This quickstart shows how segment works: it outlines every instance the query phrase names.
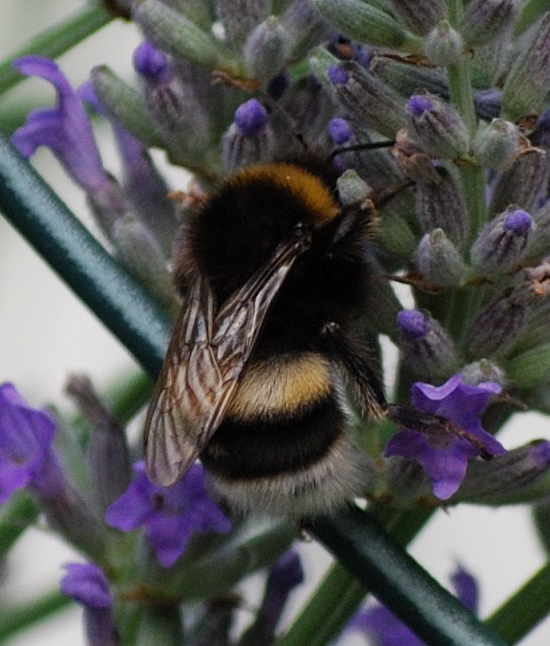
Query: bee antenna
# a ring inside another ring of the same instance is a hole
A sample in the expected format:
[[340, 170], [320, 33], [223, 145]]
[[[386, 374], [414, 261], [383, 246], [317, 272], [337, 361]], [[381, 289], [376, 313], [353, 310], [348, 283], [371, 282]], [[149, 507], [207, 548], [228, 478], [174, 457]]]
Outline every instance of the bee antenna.
[[330, 153], [329, 158], [331, 161], [338, 155], [348, 152], [363, 150], [370, 150], [374, 149], [391, 147], [395, 145], [396, 141], [394, 140], [386, 140], [388, 141], [368, 142], [355, 144], [336, 148]]

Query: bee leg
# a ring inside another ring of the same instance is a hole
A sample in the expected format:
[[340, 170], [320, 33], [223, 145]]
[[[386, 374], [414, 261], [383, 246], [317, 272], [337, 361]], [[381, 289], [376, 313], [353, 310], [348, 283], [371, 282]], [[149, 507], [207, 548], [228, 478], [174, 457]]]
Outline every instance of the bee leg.
[[439, 444], [444, 447], [452, 438], [457, 437], [465, 439], [471, 443], [477, 451], [480, 457], [485, 460], [491, 460], [493, 456], [483, 445], [479, 438], [454, 424], [448, 419], [442, 416], [420, 411], [411, 407], [390, 404], [388, 407], [388, 417], [399, 426], [417, 431], [429, 437], [434, 444]]
[[330, 354], [337, 362], [353, 391], [353, 395], [362, 413], [380, 417], [386, 414], [388, 406], [381, 381], [372, 366], [372, 360], [366, 349], [354, 340], [345, 335], [338, 324], [332, 321], [323, 325], [321, 331], [322, 337]]

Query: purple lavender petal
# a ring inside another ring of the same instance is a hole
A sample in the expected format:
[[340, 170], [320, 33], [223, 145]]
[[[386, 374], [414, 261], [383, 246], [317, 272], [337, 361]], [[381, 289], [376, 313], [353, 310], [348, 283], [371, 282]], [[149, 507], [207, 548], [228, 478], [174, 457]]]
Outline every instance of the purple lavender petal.
[[23, 75], [35, 75], [52, 83], [57, 91], [58, 104], [55, 108], [36, 110], [30, 113], [24, 126], [16, 131], [12, 137], [12, 144], [26, 157], [30, 157], [40, 145], [49, 147], [76, 182], [88, 192], [93, 192], [103, 187], [108, 181], [108, 177], [103, 168], [91, 127], [85, 112], [77, 96], [55, 62], [41, 56], [24, 56], [12, 63]]
[[143, 76], [146, 80], [154, 85], [162, 86], [168, 83], [171, 77], [171, 73], [166, 56], [149, 42], [147, 41], [138, 46], [134, 52], [133, 61], [134, 67], [137, 72]]
[[[434, 496], [445, 501], [457, 491], [465, 475], [469, 459], [478, 455], [478, 449], [469, 441], [451, 433], [429, 436], [413, 429], [403, 429], [390, 438], [385, 451], [385, 457], [398, 456], [418, 462], [432, 483]], [[474, 386], [463, 383], [461, 375], [455, 375], [442, 385], [437, 387], [426, 383], [415, 383], [412, 390], [412, 404], [421, 411], [442, 416], [450, 420], [454, 425], [479, 439], [485, 449], [493, 455], [502, 455], [506, 451], [499, 442], [482, 428], [479, 416], [485, 409], [492, 395], [500, 392], [501, 386], [492, 382], [487, 382]]]
[[101, 570], [93, 564], [89, 563], [82, 564], [78, 563], [74, 563], [65, 565], [66, 573], [60, 584], [61, 590], [64, 594], [72, 598], [83, 605], [94, 608], [107, 608], [111, 606], [113, 600], [109, 588], [109, 581]]
[[17, 392], [12, 384], [3, 384], [0, 389], [0, 503], [5, 501], [16, 489], [28, 485], [38, 478], [43, 468], [55, 430], [55, 424], [51, 418], [46, 412], [30, 407]]
[[462, 602], [464, 606], [477, 615], [479, 611], [479, 587], [477, 581], [469, 572], [459, 565], [456, 571], [451, 578], [451, 581], [455, 590], [457, 598]]
[[133, 466], [138, 475], [123, 495], [108, 508], [105, 516], [107, 523], [124, 531], [130, 531], [143, 525], [160, 563], [165, 567], [171, 567], [184, 552], [190, 537], [195, 533], [205, 533], [209, 531], [228, 532], [231, 527], [231, 523], [209, 497], [205, 487], [205, 475], [201, 466], [196, 463], [181, 481], [170, 487], [158, 487], [152, 484], [146, 476], [143, 461]]

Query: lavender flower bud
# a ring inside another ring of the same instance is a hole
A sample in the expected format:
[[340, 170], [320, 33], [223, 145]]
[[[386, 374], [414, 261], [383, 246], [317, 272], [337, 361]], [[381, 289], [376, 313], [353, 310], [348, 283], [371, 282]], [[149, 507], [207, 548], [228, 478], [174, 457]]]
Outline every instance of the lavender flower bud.
[[477, 116], [481, 119], [489, 121], [498, 117], [500, 113], [502, 105], [502, 93], [499, 89], [476, 90], [474, 93], [474, 105]]
[[340, 32], [360, 42], [374, 45], [399, 48], [403, 47], [409, 37], [390, 14], [360, 0], [340, 0], [336, 2], [332, 0], [311, 0], [312, 4], [329, 23]]
[[442, 229], [434, 229], [433, 231], [424, 235], [419, 244], [415, 253], [415, 260], [419, 271], [430, 284], [445, 287], [459, 285], [464, 277], [466, 268], [458, 250], [447, 237]]
[[525, 140], [517, 127], [512, 123], [503, 119], [498, 118], [493, 120], [487, 127], [479, 130], [473, 145], [474, 154], [482, 166], [489, 169], [504, 170], [510, 166], [518, 154], [524, 148]]
[[444, 231], [447, 237], [456, 247], [461, 248], [465, 244], [468, 234], [469, 226], [467, 209], [461, 193], [455, 181], [449, 172], [442, 167], [436, 167], [435, 171], [438, 181], [417, 181], [415, 197], [416, 203], [416, 213], [423, 232], [429, 232], [436, 228]]
[[287, 36], [277, 17], [271, 16], [255, 28], [246, 41], [244, 52], [244, 58], [246, 66], [253, 76], [266, 83], [283, 68], [289, 56], [289, 44]]
[[348, 61], [331, 66], [328, 70], [328, 76], [333, 86], [337, 99], [345, 110], [349, 111], [351, 117], [359, 122], [364, 120], [374, 129], [383, 135], [394, 138], [396, 131], [405, 126], [406, 122], [403, 106], [405, 101], [395, 92], [354, 61]]
[[545, 107], [550, 79], [550, 66], [548, 62], [548, 53], [550, 46], [550, 13], [546, 12], [538, 26], [530, 44], [519, 53], [506, 79], [503, 90], [503, 114], [512, 121], [530, 113], [539, 113]]
[[355, 171], [351, 170], [347, 170], [337, 179], [337, 188], [339, 197], [341, 202], [344, 206], [363, 202], [368, 196], [371, 190], [367, 184], [359, 177]]
[[530, 136], [531, 143], [535, 146], [538, 146], [548, 151], [550, 147], [550, 108], [546, 108], [536, 121], [534, 129]]
[[132, 17], [141, 28], [149, 41], [161, 50], [196, 64], [212, 68], [222, 66], [226, 69], [231, 66], [232, 59], [216, 39], [208, 33], [202, 30], [181, 13], [171, 8], [159, 0], [144, 0], [133, 5]]
[[121, 160], [124, 177], [123, 184], [123, 190], [134, 213], [152, 233], [160, 244], [167, 259], [171, 257], [174, 238], [178, 225], [174, 204], [167, 197], [169, 190], [165, 181], [156, 168], [144, 144], [132, 135], [109, 114], [100, 101], [95, 93], [91, 82], [86, 82], [78, 91], [79, 96], [90, 104], [94, 110], [108, 119], [112, 126]]
[[452, 107], [447, 103], [434, 96], [426, 95], [412, 95], [407, 104], [407, 116], [411, 130], [428, 152], [436, 156], [454, 160], [458, 157], [464, 156], [468, 153], [469, 143], [469, 136], [465, 125], [460, 117]]
[[521, 5], [517, 0], [473, 0], [467, 5], [460, 28], [467, 47], [475, 47], [486, 44], [511, 28]]
[[431, 67], [411, 65], [402, 61], [383, 56], [374, 56], [369, 68], [375, 76], [397, 90], [402, 95], [408, 98], [420, 88], [432, 94], [447, 98], [449, 97], [449, 90], [447, 80], [441, 70]]
[[519, 353], [506, 361], [505, 368], [511, 383], [518, 389], [547, 387], [550, 380], [550, 343], [546, 343]]
[[[276, 139], [276, 150], [278, 156], [288, 156], [289, 152], [293, 151], [299, 154], [303, 153], [303, 147], [299, 142], [295, 133], [301, 133], [304, 141], [309, 142], [321, 141], [324, 145], [326, 138], [326, 123], [334, 114], [335, 104], [329, 88], [322, 84], [315, 74], [308, 74], [290, 87], [280, 100], [279, 105], [281, 109], [271, 113], [270, 120]], [[292, 115], [293, 127], [289, 128], [288, 117], [284, 115]]]
[[272, 158], [274, 145], [273, 131], [268, 123], [268, 116], [264, 107], [256, 99], [251, 99], [236, 109], [234, 122], [224, 136], [222, 141], [224, 166], [227, 171], [232, 171], [240, 167], [267, 161]]
[[416, 310], [403, 310], [398, 314], [397, 321], [400, 332], [398, 344], [403, 354], [404, 361], [414, 370], [415, 374], [432, 377], [451, 373], [456, 363], [456, 357], [454, 347], [451, 339], [437, 321], [429, 315]]
[[173, 303], [173, 295], [170, 278], [164, 254], [157, 241], [140, 221], [130, 214], [117, 222], [113, 233], [113, 241], [124, 263], [128, 268], [147, 288], [151, 293], [155, 295], [161, 304], [168, 309]]
[[503, 355], [521, 335], [527, 322], [528, 312], [526, 306], [512, 295], [506, 294], [492, 302], [479, 314], [469, 330], [467, 346], [471, 357], [489, 357]]
[[35, 484], [38, 502], [50, 525], [61, 533], [73, 546], [96, 559], [102, 559], [107, 543], [107, 532], [101, 520], [89, 500], [67, 480], [58, 457], [52, 450], [40, 479]]
[[[328, 127], [329, 134], [337, 149], [338, 154], [335, 158], [335, 163], [342, 167], [354, 169], [369, 185], [374, 190], [388, 190], [388, 185], [392, 186], [404, 179], [399, 171], [393, 157], [389, 155], [388, 151], [379, 149], [345, 150], [350, 146], [359, 143], [348, 121], [340, 118], [330, 120]], [[361, 132], [360, 139], [362, 145], [371, 141], [368, 133]], [[395, 195], [396, 200], [401, 196]], [[392, 200], [392, 207], [396, 204]]]
[[271, 9], [271, 0], [215, 0], [215, 6], [216, 14], [224, 26], [225, 36], [228, 42], [236, 50], [242, 49], [252, 31], [269, 16]]
[[455, 503], [462, 502], [489, 505], [519, 504], [532, 502], [538, 500], [547, 495], [550, 489], [550, 442], [544, 441], [535, 441], [501, 455], [497, 455], [490, 461], [471, 461], [465, 478], [460, 488], [451, 501]]
[[118, 646], [120, 643], [114, 623], [111, 608], [113, 603], [113, 599], [109, 589], [109, 582], [101, 570], [92, 564], [78, 564], [74, 563], [64, 566], [67, 572], [61, 583], [61, 591], [82, 605], [84, 609], [84, 621], [88, 646]]
[[534, 236], [529, 255], [532, 257], [539, 257], [550, 249], [550, 200], [547, 200], [544, 205], [533, 213], [532, 219], [538, 235]]
[[[498, 84], [505, 67], [509, 52], [509, 39], [501, 37], [490, 41], [487, 45], [476, 47], [473, 58], [471, 57], [470, 63], [473, 87], [488, 88], [493, 88]], [[492, 114], [493, 117], [504, 116], [500, 111], [496, 114]], [[502, 95], [500, 103], [502, 105]]]
[[495, 214], [505, 210], [512, 204], [528, 211], [534, 210], [538, 206], [541, 195], [546, 194], [546, 185], [548, 180], [550, 164], [547, 152], [540, 148], [529, 147], [517, 155], [512, 165], [500, 175], [493, 189], [488, 212]]
[[471, 249], [471, 258], [474, 268], [481, 274], [489, 278], [494, 278], [514, 268], [527, 254], [533, 235], [533, 223], [529, 214], [521, 209], [514, 209], [497, 216], [485, 225]]
[[419, 2], [416, 0], [389, 0], [389, 4], [393, 12], [401, 21], [407, 29], [413, 33], [424, 37], [439, 21], [446, 19], [446, 9], [444, 0], [423, 0]]
[[396, 133], [396, 142], [392, 152], [401, 171], [415, 182], [437, 184], [441, 182], [441, 177], [434, 166], [433, 162], [429, 155], [424, 151], [415, 139], [411, 137], [408, 130], [402, 129]]
[[103, 514], [108, 506], [121, 496], [130, 483], [132, 475], [131, 466], [124, 428], [98, 396], [94, 390], [90, 380], [85, 377], [71, 377], [66, 387], [67, 393], [74, 398], [83, 416], [91, 422], [92, 428], [87, 448], [87, 454], [92, 490], [98, 507]]
[[329, 24], [311, 4], [308, 0], [295, 0], [289, 4], [281, 18], [281, 23], [287, 35], [292, 56], [297, 59], [304, 57], [312, 48], [328, 39], [331, 33], [331, 28]]
[[162, 142], [152, 123], [146, 107], [144, 97], [136, 89], [125, 82], [105, 65], [94, 67], [90, 74], [90, 80], [96, 95], [101, 103], [112, 118], [122, 125], [145, 145], [149, 147], [162, 147]]
[[87, 195], [87, 202], [101, 230], [108, 239], [112, 241], [117, 223], [127, 214], [129, 206], [121, 186], [115, 179], [109, 176], [105, 184]]
[[495, 382], [504, 387], [506, 385], [507, 381], [504, 371], [495, 363], [486, 359], [479, 360], [463, 367], [461, 371], [463, 382], [475, 386], [483, 382]]
[[329, 122], [328, 127], [330, 135], [336, 146], [341, 146], [347, 143], [353, 136], [353, 131], [348, 121], [341, 118], [334, 118]]
[[434, 27], [426, 37], [424, 41], [423, 48], [424, 54], [435, 64], [442, 67], [457, 64], [460, 60], [464, 48], [461, 35], [455, 30], [451, 26], [447, 21], [441, 21]]
[[171, 70], [169, 62], [165, 55], [146, 41], [136, 49], [134, 55], [134, 66], [144, 81], [144, 88], [147, 108], [155, 128], [173, 158], [183, 162], [186, 158], [204, 155], [210, 141], [210, 125], [207, 113], [203, 108], [193, 85], [185, 82]]
[[[202, 0], [163, 0], [164, 3], [182, 14], [192, 21], [192, 22], [205, 31], [210, 30], [212, 21], [211, 7]], [[130, 0], [130, 4], [134, 1]]]

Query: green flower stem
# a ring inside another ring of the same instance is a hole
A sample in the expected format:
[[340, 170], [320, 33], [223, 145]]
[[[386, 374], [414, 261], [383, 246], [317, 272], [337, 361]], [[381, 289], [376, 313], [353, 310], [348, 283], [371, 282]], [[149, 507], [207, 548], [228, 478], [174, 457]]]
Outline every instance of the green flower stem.
[[186, 643], [183, 629], [181, 613], [178, 604], [173, 605], [153, 606], [144, 606], [142, 618], [138, 631], [136, 643], [142, 646], [177, 646]]
[[40, 33], [30, 40], [22, 47], [0, 63], [0, 94], [16, 85], [25, 78], [11, 66], [13, 60], [29, 54], [39, 55], [53, 59], [64, 53], [111, 21], [113, 18], [100, 3], [96, 2], [92, 4], [87, 4], [64, 20]]
[[28, 630], [33, 624], [37, 624], [71, 604], [72, 600], [64, 595], [59, 590], [53, 590], [34, 600], [26, 602], [20, 605], [2, 605], [0, 608], [0, 643], [4, 643], [20, 631]]
[[[7, 216], [82, 299], [119, 338], [153, 377], [158, 374], [169, 336], [169, 321], [152, 300], [88, 233], [31, 168], [3, 139], [0, 143], [0, 206]], [[361, 511], [353, 509], [349, 513], [316, 522], [312, 531], [362, 584], [369, 587], [397, 616], [405, 618], [428, 644], [440, 646], [464, 646], [474, 644], [481, 646], [498, 646], [502, 644], [449, 594], [437, 585], [426, 572], [407, 555]]]
[[0, 560], [4, 558], [14, 544], [27, 528], [31, 524], [35, 521], [38, 516], [39, 510], [30, 495], [24, 491], [19, 491], [8, 499], [0, 508]]
[[486, 621], [487, 625], [499, 633], [508, 644], [515, 644], [528, 634], [541, 620], [548, 616], [550, 609], [550, 564], [546, 564], [523, 586], [494, 613]]
[[119, 339], [150, 374], [155, 375], [160, 371], [169, 336], [169, 320], [156, 303], [89, 233], [51, 189], [19, 154], [4, 137], [0, 137], [0, 208], [6, 217], [35, 248], [61, 277]]

